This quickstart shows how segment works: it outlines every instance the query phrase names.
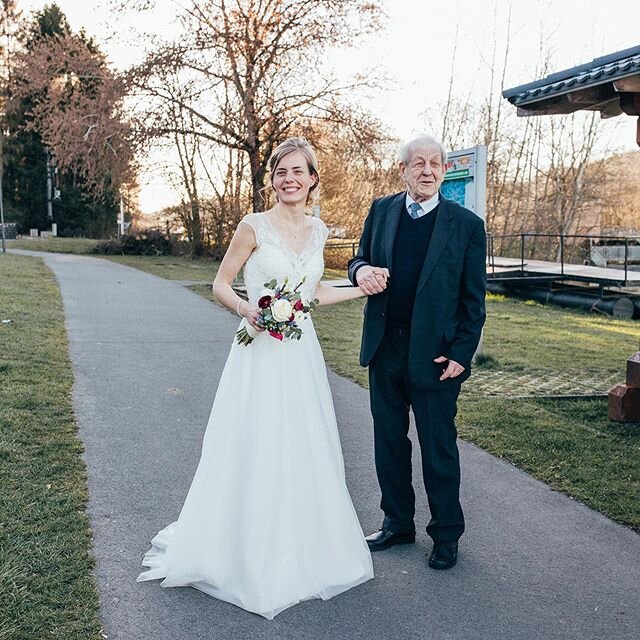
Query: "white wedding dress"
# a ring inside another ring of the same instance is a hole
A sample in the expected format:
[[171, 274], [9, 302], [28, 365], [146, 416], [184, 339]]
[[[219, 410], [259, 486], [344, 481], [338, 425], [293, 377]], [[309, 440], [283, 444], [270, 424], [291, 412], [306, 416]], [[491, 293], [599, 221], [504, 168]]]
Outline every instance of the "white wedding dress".
[[[142, 564], [149, 569], [138, 576], [138, 581], [164, 578], [161, 587], [191, 586], [269, 619], [289, 607], [309, 598], [328, 599], [374, 577], [370, 554], [346, 486], [342, 453], [324, 360], [311, 319], [304, 320], [302, 339], [282, 343], [263, 332], [248, 347], [233, 343], [218, 387], [203, 442], [200, 461], [178, 520], [156, 534]], [[301, 290], [303, 299], [311, 299], [323, 272], [323, 249], [327, 234], [326, 225], [314, 217], [312, 234], [307, 245], [298, 255], [284, 242], [263, 213], [247, 215], [242, 222], [253, 227], [258, 245], [245, 264], [244, 274], [249, 300], [254, 303], [263, 295], [264, 283], [288, 277], [293, 286], [307, 276]]]

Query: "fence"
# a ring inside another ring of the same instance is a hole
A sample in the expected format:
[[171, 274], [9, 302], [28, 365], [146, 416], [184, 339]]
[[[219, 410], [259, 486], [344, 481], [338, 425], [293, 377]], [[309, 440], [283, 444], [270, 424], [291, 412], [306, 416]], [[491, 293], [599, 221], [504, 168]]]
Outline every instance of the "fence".
[[325, 245], [325, 266], [329, 268], [340, 269], [346, 269], [348, 261], [356, 254], [358, 247], [358, 241], [346, 240], [329, 241]]
[[4, 223], [4, 234], [6, 239], [15, 239], [17, 235], [17, 223]]
[[626, 282], [630, 267], [636, 261], [640, 262], [640, 236], [627, 236], [623, 237], [587, 234], [553, 234], [523, 233], [519, 234], [487, 235], [487, 252], [489, 266], [495, 268], [495, 257], [512, 258], [519, 262], [523, 271], [526, 261], [534, 260], [555, 262], [561, 265], [561, 274], [564, 274], [564, 265], [578, 265], [611, 266], [614, 262], [616, 267], [624, 270], [624, 277]]
[[[640, 265], [640, 236], [614, 236], [586, 234], [547, 234], [531, 233], [494, 235], [489, 233], [487, 237], [487, 251], [489, 266], [495, 265], [494, 257], [512, 258], [520, 262], [522, 269], [527, 260], [549, 261], [559, 263], [562, 271], [565, 264], [582, 265], [591, 265], [601, 267], [613, 266], [624, 269], [626, 280], [629, 269], [636, 265]], [[348, 261], [356, 254], [358, 247], [358, 240], [336, 240], [327, 242], [325, 246], [325, 260], [327, 267], [345, 269]]]

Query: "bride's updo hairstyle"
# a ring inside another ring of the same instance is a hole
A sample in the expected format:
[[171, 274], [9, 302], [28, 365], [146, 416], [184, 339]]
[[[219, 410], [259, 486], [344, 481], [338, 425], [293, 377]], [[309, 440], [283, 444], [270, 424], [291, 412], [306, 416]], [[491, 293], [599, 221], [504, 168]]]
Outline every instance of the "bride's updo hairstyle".
[[307, 140], [299, 137], [292, 137], [279, 144], [273, 152], [269, 160], [270, 181], [273, 188], [273, 179], [276, 169], [283, 158], [291, 153], [298, 151], [303, 155], [306, 160], [308, 169], [311, 176], [315, 178], [315, 182], [311, 187], [307, 199], [307, 204], [309, 204], [317, 197], [317, 188], [320, 181], [317, 158], [315, 152]]

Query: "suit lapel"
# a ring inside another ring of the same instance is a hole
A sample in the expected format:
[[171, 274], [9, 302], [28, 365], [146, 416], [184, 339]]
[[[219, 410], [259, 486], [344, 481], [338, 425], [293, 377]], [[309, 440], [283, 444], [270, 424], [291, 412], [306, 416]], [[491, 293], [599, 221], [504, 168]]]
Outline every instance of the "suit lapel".
[[424, 286], [442, 253], [451, 233], [453, 229], [453, 216], [448, 201], [441, 196], [440, 199], [439, 209], [431, 240], [425, 258], [418, 283], [417, 292]]
[[393, 199], [389, 205], [386, 216], [385, 244], [386, 262], [390, 273], [392, 269], [393, 253], [394, 243], [400, 219], [404, 209], [404, 204], [406, 200], [406, 192], [402, 192]]

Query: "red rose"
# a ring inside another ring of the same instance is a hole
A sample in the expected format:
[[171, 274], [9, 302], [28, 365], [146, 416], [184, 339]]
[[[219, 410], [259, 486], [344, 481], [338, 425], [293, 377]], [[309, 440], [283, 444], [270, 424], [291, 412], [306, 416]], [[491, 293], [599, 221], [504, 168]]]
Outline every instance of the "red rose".
[[302, 300], [298, 299], [300, 300], [297, 300], [293, 307], [295, 311], [302, 311], [304, 307]]
[[268, 295], [265, 295], [258, 300], [258, 306], [262, 309], [268, 308], [270, 306], [272, 298]]
[[269, 333], [271, 336], [281, 341], [283, 340], [283, 334], [275, 331], [270, 330]]

